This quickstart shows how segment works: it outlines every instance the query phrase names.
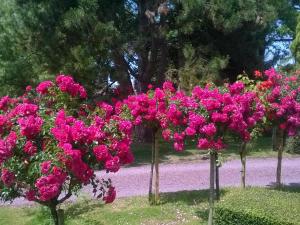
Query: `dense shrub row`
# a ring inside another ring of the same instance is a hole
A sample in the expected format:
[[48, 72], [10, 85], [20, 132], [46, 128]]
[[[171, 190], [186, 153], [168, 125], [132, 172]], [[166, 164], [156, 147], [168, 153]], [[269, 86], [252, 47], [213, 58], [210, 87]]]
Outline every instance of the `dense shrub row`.
[[215, 221], [217, 225], [295, 225], [300, 224], [300, 198], [299, 193], [291, 193], [286, 190], [276, 190], [253, 188], [248, 188], [244, 190], [237, 189], [231, 190], [225, 196], [216, 206]]

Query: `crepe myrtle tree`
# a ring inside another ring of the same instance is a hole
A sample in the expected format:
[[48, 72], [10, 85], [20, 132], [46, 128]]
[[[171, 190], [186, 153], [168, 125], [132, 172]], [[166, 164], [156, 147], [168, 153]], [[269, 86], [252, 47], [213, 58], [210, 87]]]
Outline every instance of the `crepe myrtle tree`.
[[279, 73], [273, 68], [265, 71], [256, 77], [261, 80], [257, 82], [257, 90], [259, 97], [260, 95], [266, 108], [266, 117], [269, 124], [274, 127], [273, 132], [275, 132], [274, 137], [274, 146], [278, 152], [277, 168], [276, 173], [276, 185], [280, 187], [282, 183], [281, 178], [282, 157], [284, 148], [285, 140], [286, 136], [296, 136], [300, 126], [300, 90], [299, 85], [300, 79], [297, 73], [289, 75]]
[[193, 90], [190, 96], [183, 93], [180, 94], [180, 98], [175, 101], [181, 106], [176, 108], [184, 115], [185, 127], [183, 132], [171, 132], [167, 135], [180, 146], [179, 150], [183, 150], [183, 146], [185, 138], [197, 139], [198, 141], [197, 147], [204, 150], [208, 150], [210, 155], [210, 184], [209, 207], [209, 225], [213, 224], [214, 203], [215, 195], [215, 183], [216, 161], [216, 157], [219, 151], [226, 148], [226, 142], [225, 137], [227, 133], [234, 135], [246, 142], [250, 140], [250, 136], [249, 127], [253, 127], [256, 122], [262, 118], [264, 113], [262, 105], [257, 102], [256, 93], [245, 91], [245, 85], [241, 82], [236, 82], [236, 83], [218, 88], [211, 84], [210, 84], [203, 88], [196, 86]]
[[[264, 104], [257, 91], [256, 80], [250, 79], [246, 74], [242, 74], [238, 76], [238, 81], [240, 81], [235, 84], [242, 82], [244, 87], [238, 93], [232, 92], [233, 95], [238, 102], [240, 101], [238, 95], [243, 95], [249, 98], [249, 102], [244, 101], [244, 107], [248, 110], [243, 114], [245, 122], [246, 120], [248, 124], [248, 130], [250, 134], [252, 140], [260, 136], [266, 123], [265, 110]], [[241, 170], [241, 185], [244, 189], [246, 186], [246, 161], [249, 148], [247, 149], [248, 137], [246, 141], [242, 140], [240, 145], [239, 152], [242, 167]], [[261, 72], [255, 70], [254, 77], [261, 77]], [[230, 88], [230, 85], [226, 85], [226, 86]]]
[[25, 94], [17, 98], [3, 97], [0, 101], [0, 149], [1, 189], [0, 196], [2, 201], [12, 201], [16, 198], [21, 197], [48, 207], [50, 209], [54, 224], [62, 224], [63, 219], [58, 214], [58, 206], [68, 199], [85, 185], [92, 184], [94, 196], [109, 204], [115, 199], [116, 191], [110, 180], [98, 179], [93, 170], [103, 169], [109, 172], [117, 172], [122, 164], [127, 164], [133, 162], [133, 156], [130, 149], [132, 125], [129, 119], [130, 115], [124, 111], [115, 112], [113, 107], [105, 103], [99, 103], [93, 106], [85, 103], [87, 96], [84, 87], [74, 81], [71, 76], [59, 75], [55, 81], [44, 81], [35, 88], [27, 87]]
[[[163, 82], [163, 87], [154, 89], [152, 85], [148, 85], [148, 92], [140, 94], [128, 96], [123, 102], [129, 110], [132, 116], [132, 123], [137, 126], [142, 124], [146, 127], [152, 129], [152, 153], [151, 168], [149, 186], [149, 203], [159, 204], [159, 139], [161, 135], [167, 140], [170, 140], [171, 130], [181, 129], [179, 128], [186, 123], [185, 117], [182, 112], [177, 108], [180, 107], [181, 96], [184, 94], [176, 90], [170, 81]], [[176, 140], [174, 144], [174, 148], [179, 151], [183, 149], [183, 144], [182, 140]], [[154, 197], [153, 194], [153, 185], [154, 187]], [[154, 179], [154, 185], [152, 184]]]

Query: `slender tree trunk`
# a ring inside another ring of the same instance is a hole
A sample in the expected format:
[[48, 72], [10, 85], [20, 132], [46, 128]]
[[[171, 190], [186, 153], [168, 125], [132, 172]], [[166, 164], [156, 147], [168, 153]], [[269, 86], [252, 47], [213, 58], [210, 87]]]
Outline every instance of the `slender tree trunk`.
[[215, 151], [215, 161], [216, 159], [215, 167], [216, 165], [215, 170], [215, 180], [216, 184], [215, 182], [216, 188], [216, 200], [219, 201], [220, 199], [220, 194], [219, 179], [219, 168], [220, 166], [218, 162], [217, 164], [218, 160], [218, 153], [219, 152]]
[[272, 130], [272, 145], [273, 151], [277, 151], [277, 128], [275, 125]]
[[209, 200], [209, 212], [208, 225], [212, 225], [214, 224], [213, 220], [214, 212], [214, 198], [215, 192], [214, 188], [215, 180], [215, 164], [216, 160], [215, 158], [215, 154], [214, 150], [211, 150], [210, 153], [210, 183]]
[[282, 159], [284, 144], [284, 131], [281, 129], [277, 129], [277, 142], [278, 146], [277, 148], [278, 154], [277, 168], [276, 177], [276, 186], [279, 187], [280, 187], [282, 183], [281, 179], [282, 163]]
[[241, 173], [241, 185], [244, 189], [246, 186], [246, 142], [244, 142], [241, 144], [240, 153], [240, 157], [242, 166]]
[[63, 209], [59, 209], [57, 210], [58, 216], [58, 224], [60, 225], [64, 225], [64, 210]]
[[158, 204], [160, 200], [159, 189], [159, 150], [157, 134], [159, 132], [156, 132], [155, 135], [155, 161], [154, 159], [155, 167], [155, 200], [154, 198], [155, 204]]
[[51, 214], [54, 224], [55, 225], [64, 225], [64, 211], [62, 209], [58, 209], [57, 211], [57, 204], [52, 204], [49, 206]]
[[152, 203], [153, 199], [152, 200], [153, 196], [152, 188], [153, 186], [153, 174], [154, 168], [155, 152], [155, 141], [156, 143], [155, 138], [156, 138], [155, 135], [155, 131], [153, 131], [152, 136], [152, 146], [151, 153], [152, 151], [151, 162], [151, 168], [150, 177], [149, 186], [148, 199], [149, 203]]
[[58, 213], [57, 210], [56, 205], [53, 205], [49, 206], [52, 218], [55, 225], [59, 225]]

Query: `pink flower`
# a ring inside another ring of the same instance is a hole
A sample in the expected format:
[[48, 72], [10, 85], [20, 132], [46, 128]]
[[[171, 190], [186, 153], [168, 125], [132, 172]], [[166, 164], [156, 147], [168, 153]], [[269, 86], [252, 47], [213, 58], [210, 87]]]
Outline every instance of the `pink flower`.
[[174, 149], [177, 151], [183, 151], [184, 147], [184, 146], [183, 142], [174, 142]]
[[34, 104], [25, 103], [17, 105], [15, 109], [14, 110], [15, 114], [21, 116], [25, 116], [36, 115], [37, 112], [39, 108], [38, 106]]
[[37, 148], [33, 143], [32, 141], [27, 141], [24, 146], [24, 152], [31, 156], [34, 156], [32, 155], [36, 154], [37, 150]]
[[66, 156], [65, 160], [64, 160], [67, 167], [74, 175], [79, 181], [85, 184], [88, 184], [90, 180], [94, 173], [94, 172], [82, 159], [82, 154], [80, 150], [76, 150], [71, 148], [73, 147], [69, 144], [63, 144], [63, 146], [62, 147]]
[[116, 156], [111, 159], [106, 161], [105, 164], [105, 168], [110, 172], [117, 172], [120, 168], [119, 157]]
[[229, 91], [230, 89], [231, 94], [238, 94], [242, 92], [244, 90], [245, 86], [243, 82], [239, 81], [236, 82], [229, 86]]
[[226, 113], [221, 113], [213, 112], [211, 117], [213, 122], [218, 123], [216, 122], [225, 123], [228, 121], [228, 117]]
[[36, 200], [36, 195], [35, 197], [36, 193], [34, 190], [30, 190], [25, 193], [25, 197], [28, 201], [32, 201]]
[[52, 81], [44, 81], [42, 82], [37, 86], [36, 90], [38, 93], [43, 95], [48, 93], [48, 89], [54, 85]]
[[15, 174], [4, 168], [3, 168], [1, 172], [2, 173], [1, 175], [1, 179], [4, 185], [8, 187], [12, 186], [15, 182]]
[[215, 135], [217, 130], [216, 129], [215, 125], [213, 123], [209, 123], [211, 124], [206, 125], [201, 128], [201, 132], [206, 135], [206, 136], [211, 137]]
[[205, 138], [200, 138], [199, 140], [198, 138], [198, 143], [197, 147], [200, 149], [204, 149], [205, 150], [210, 148], [211, 147], [211, 143]]
[[196, 134], [196, 130], [194, 128], [188, 127], [187, 127], [185, 131], [186, 135], [190, 136], [194, 136]]
[[18, 121], [19, 126], [20, 124], [21, 134], [29, 139], [35, 138], [34, 137], [38, 134], [39, 134], [42, 128], [43, 121], [40, 117], [36, 116], [29, 116], [27, 117], [19, 118]]
[[106, 117], [110, 116], [113, 112], [114, 110], [112, 106], [104, 102], [100, 102], [96, 104], [98, 105], [97, 106], [101, 109], [104, 110], [104, 111], [106, 115], [105, 115]]
[[129, 134], [131, 133], [133, 127], [131, 122], [127, 120], [121, 120], [118, 125], [119, 126], [119, 130], [122, 132], [123, 132], [128, 135]]
[[0, 165], [8, 159], [13, 156], [13, 148], [15, 147], [16, 143], [16, 141], [17, 137], [15, 132], [11, 132], [7, 137], [6, 140], [1, 140], [0, 138]]
[[166, 91], [175, 92], [176, 90], [173, 85], [173, 83], [169, 81], [165, 81], [163, 84], [163, 90]]
[[60, 90], [69, 94], [73, 97], [79, 96], [81, 98], [86, 98], [87, 96], [86, 89], [85, 91], [84, 87], [74, 81], [73, 77], [66, 75], [60, 75], [56, 77], [56, 82]]
[[6, 111], [8, 107], [8, 103], [9, 105], [10, 100], [9, 96], [5, 96], [1, 98], [0, 101], [0, 110]]
[[171, 130], [170, 129], [166, 129], [162, 131], [162, 135], [164, 139], [164, 140], [169, 141], [171, 136]]
[[115, 200], [116, 196], [116, 194], [115, 187], [110, 186], [107, 192], [106, 191], [104, 198], [103, 196], [103, 200], [106, 204], [111, 203]]
[[111, 158], [111, 156], [108, 149], [105, 145], [100, 145], [93, 148], [94, 155], [95, 155], [97, 160], [100, 161], [105, 161]]
[[42, 174], [48, 174], [50, 170], [51, 166], [51, 161], [45, 161], [41, 163], [40, 166], [40, 167]]
[[28, 92], [32, 90], [32, 86], [28, 85], [27, 87], [26, 85], [25, 91]]

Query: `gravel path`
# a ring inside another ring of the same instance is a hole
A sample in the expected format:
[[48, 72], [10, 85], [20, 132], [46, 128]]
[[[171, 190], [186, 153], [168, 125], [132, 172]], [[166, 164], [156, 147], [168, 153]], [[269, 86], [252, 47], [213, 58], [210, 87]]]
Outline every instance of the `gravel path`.
[[[160, 192], [173, 192], [187, 190], [191, 190], [208, 189], [209, 185], [209, 162], [207, 161], [195, 163], [196, 162], [177, 164], [160, 164]], [[97, 177], [110, 177], [117, 191], [117, 197], [123, 197], [143, 195], [147, 195], [150, 170], [150, 166], [148, 165], [128, 168], [123, 168], [118, 172], [114, 174], [107, 174], [104, 172], [97, 172]], [[267, 186], [272, 185], [275, 180], [275, 176], [277, 161], [275, 158], [268, 158], [264, 159], [247, 159], [247, 167], [246, 184], [252, 186]], [[240, 174], [241, 164], [239, 160], [233, 160], [224, 163], [220, 169], [220, 187], [231, 186], [240, 186]], [[282, 179], [285, 185], [300, 186], [300, 158], [283, 158]], [[12, 204], [17, 205], [22, 205], [27, 202], [22, 199], [18, 199]], [[82, 191], [84, 194], [91, 193], [91, 187], [87, 186]]]

